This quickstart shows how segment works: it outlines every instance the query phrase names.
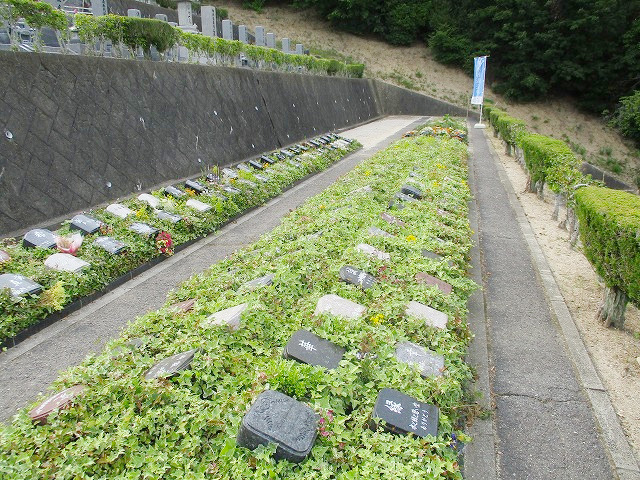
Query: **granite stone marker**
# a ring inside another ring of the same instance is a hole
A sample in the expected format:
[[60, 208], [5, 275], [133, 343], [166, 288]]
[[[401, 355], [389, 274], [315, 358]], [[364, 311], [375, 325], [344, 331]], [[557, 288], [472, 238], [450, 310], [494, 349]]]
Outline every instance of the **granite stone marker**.
[[394, 197], [401, 201], [413, 202], [418, 201], [413, 197], [400, 192], [399, 192], [395, 194]]
[[417, 344], [406, 341], [397, 344], [395, 353], [398, 361], [417, 366], [422, 377], [426, 378], [432, 376], [442, 376], [444, 367], [444, 357], [433, 352]]
[[229, 193], [235, 194], [239, 194], [243, 192], [242, 191], [232, 186], [228, 185], [225, 185], [221, 188], [223, 188], [223, 190]]
[[422, 191], [415, 187], [411, 185], [406, 185], [406, 184], [401, 187], [401, 193], [405, 194], [418, 200], [422, 199], [423, 195]]
[[179, 199], [185, 196], [186, 194], [185, 192], [181, 190], [174, 186], [166, 186], [168, 187], [164, 187], [163, 192], [164, 194], [172, 197], [176, 199]]
[[238, 432], [237, 445], [253, 450], [259, 446], [274, 443], [278, 446], [274, 455], [274, 460], [285, 460], [295, 463], [302, 462], [310, 452], [317, 436], [318, 418], [312, 409], [304, 404], [288, 396], [274, 390], [267, 390], [259, 395], [244, 418]]
[[149, 237], [154, 236], [159, 232], [159, 230], [151, 226], [144, 223], [136, 222], [128, 228], [132, 231], [140, 235]]
[[16, 274], [6, 273], [0, 275], [0, 290], [7, 288], [10, 290], [12, 296], [16, 297], [27, 294], [31, 295], [35, 295], [41, 292], [43, 288], [41, 285], [22, 275]]
[[452, 287], [450, 284], [428, 274], [423, 272], [418, 272], [415, 277], [416, 281], [419, 283], [436, 286], [440, 290], [446, 295], [450, 294], [452, 291]]
[[282, 51], [287, 54], [290, 53], [290, 39], [288, 38], [283, 38], [281, 43], [282, 47]]
[[237, 165], [237, 167], [238, 169], [243, 171], [247, 173], [251, 173], [252, 171], [252, 170], [248, 165], [244, 163], [241, 163]]
[[146, 203], [152, 207], [155, 208], [159, 207], [161, 202], [158, 198], [150, 194], [144, 194], [138, 195], [138, 200], [142, 201]]
[[337, 368], [345, 353], [345, 349], [304, 329], [301, 329], [294, 333], [284, 348], [283, 355], [284, 358], [293, 360], [310, 365], [319, 366], [329, 369], [333, 369]]
[[248, 162], [250, 166], [257, 170], [262, 170], [263, 168], [262, 164], [259, 161], [255, 160], [251, 160]]
[[196, 299], [189, 299], [184, 301], [173, 304], [168, 307], [168, 309], [177, 313], [186, 313], [193, 309], [194, 305], [195, 305]]
[[156, 210], [155, 213], [156, 213], [156, 217], [161, 220], [165, 220], [175, 224], [176, 223], [178, 223], [182, 221], [182, 217], [179, 215], [168, 212], [161, 210]]
[[215, 38], [216, 31], [216, 11], [214, 6], [208, 5], [202, 5], [200, 8], [202, 30], [202, 34], [211, 38]]
[[438, 261], [440, 261], [444, 260], [444, 257], [428, 250], [424, 249], [420, 252], [422, 256], [428, 258]]
[[354, 285], [359, 286], [364, 290], [365, 290], [371, 287], [376, 283], [376, 279], [371, 275], [366, 272], [359, 270], [354, 267], [350, 266], [344, 266], [339, 270], [339, 275], [341, 280]]
[[222, 171], [223, 174], [231, 179], [237, 179], [238, 177], [238, 173], [232, 169], [230, 168], [224, 168]]
[[254, 177], [263, 183], [267, 183], [269, 180], [269, 178], [267, 176], [259, 174], [255, 174]]
[[177, 374], [181, 371], [188, 369], [193, 359], [197, 349], [193, 349], [166, 358], [155, 364], [155, 365], [145, 372], [144, 377], [145, 380], [151, 380], [162, 377], [167, 378], [171, 377]]
[[89, 263], [68, 253], [55, 253], [47, 258], [44, 262], [45, 266], [53, 270], [70, 272], [77, 273], [91, 265]]
[[11, 258], [9, 254], [5, 251], [4, 250], [0, 250], [0, 264], [5, 263], [11, 260]]
[[356, 319], [361, 317], [367, 309], [364, 306], [334, 294], [328, 294], [319, 299], [313, 315], [319, 315], [325, 313], [350, 319]]
[[268, 32], [266, 35], [266, 46], [269, 48], [275, 48], [276, 45], [275, 34], [271, 32]]
[[275, 164], [275, 160], [268, 156], [264, 155], [263, 155], [259, 158], [264, 162], [265, 162], [269, 164]]
[[157, 21], [158, 20], [165, 22], [168, 22], [168, 18], [166, 14], [155, 14], [154, 17]]
[[264, 276], [263, 276], [250, 281], [244, 284], [243, 287], [251, 289], [260, 288], [258, 287], [268, 286], [273, 284], [273, 280], [275, 276], [274, 274], [269, 274]]
[[370, 227], [368, 231], [368, 234], [372, 236], [380, 236], [388, 238], [393, 238], [393, 235], [388, 232], [377, 227]]
[[185, 26], [190, 27], [194, 24], [193, 19], [193, 15], [192, 4], [188, 1], [181, 0], [177, 2], [178, 18], [178, 24], [181, 26]]
[[364, 253], [374, 258], [387, 261], [390, 260], [390, 254], [382, 251], [372, 246], [367, 244], [361, 243], [356, 246], [356, 250]]
[[282, 149], [281, 152], [283, 154], [287, 157], [291, 158], [295, 156], [295, 154], [291, 151], [287, 149]]
[[225, 19], [226, 20], [222, 20], [222, 35], [223, 39], [228, 40], [233, 40], [233, 28], [231, 20]]
[[127, 249], [127, 245], [119, 240], [109, 237], [105, 236], [97, 237], [94, 243], [109, 253], [116, 255], [120, 254]]
[[124, 205], [120, 204], [111, 204], [104, 209], [109, 213], [118, 217], [124, 219], [133, 213], [133, 211]]
[[33, 229], [26, 233], [23, 238], [23, 248], [33, 248], [37, 247], [44, 248], [56, 248], [57, 245], [56, 240], [56, 236], [50, 231], [46, 229]]
[[288, 162], [287, 163], [293, 167], [298, 168], [298, 169], [302, 168], [302, 164], [296, 161], [290, 159], [286, 161]]
[[413, 434], [419, 437], [430, 435], [437, 436], [439, 411], [436, 406], [427, 404], [393, 389], [385, 388], [379, 392], [372, 416], [371, 427], [375, 429], [379, 427], [388, 432], [398, 434]]
[[258, 46], [266, 46], [265, 31], [264, 27], [262, 26], [256, 26], [255, 29], [255, 45]]
[[188, 199], [185, 205], [196, 210], [200, 212], [205, 212], [212, 209], [212, 206], [206, 203], [193, 199]]
[[232, 330], [236, 330], [239, 328], [243, 312], [247, 309], [248, 305], [247, 302], [239, 305], [219, 311], [206, 318], [204, 326], [217, 326], [226, 325]]
[[238, 28], [238, 39], [241, 43], [248, 44], [248, 34], [247, 27], [244, 25], [239, 25]]
[[401, 210], [405, 208], [405, 206], [402, 202], [397, 199], [393, 199], [389, 202], [388, 207], [390, 209], [396, 209]]
[[295, 49], [295, 53], [298, 55], [303, 55], [304, 53], [304, 51], [303, 44], [296, 44]]
[[187, 180], [184, 185], [186, 190], [190, 190], [194, 193], [199, 195], [205, 193], [207, 189], [206, 186], [197, 181], [193, 180]]
[[74, 398], [81, 394], [85, 387], [84, 385], [75, 385], [52, 396], [33, 409], [28, 413], [29, 417], [35, 422], [41, 425], [45, 425], [50, 414], [61, 409], [66, 408], [70, 406]]
[[405, 310], [405, 314], [409, 317], [415, 317], [424, 320], [427, 325], [442, 329], [446, 328], [448, 320], [448, 316], [444, 313], [416, 301], [410, 301]]
[[389, 214], [383, 211], [380, 215], [381, 218], [388, 223], [394, 225], [402, 226], [406, 226], [406, 223], [396, 217]]
[[92, 234], [98, 232], [103, 222], [88, 216], [80, 214], [75, 216], [71, 219], [70, 228], [72, 230], [78, 230], [85, 234]]

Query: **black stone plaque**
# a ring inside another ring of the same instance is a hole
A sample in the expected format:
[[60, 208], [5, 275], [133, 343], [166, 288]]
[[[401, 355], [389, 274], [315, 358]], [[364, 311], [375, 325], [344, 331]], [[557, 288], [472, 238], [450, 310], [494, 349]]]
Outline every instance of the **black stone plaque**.
[[324, 367], [328, 369], [333, 369], [337, 368], [345, 353], [345, 349], [306, 330], [299, 330], [292, 335], [283, 352], [283, 357], [287, 359], [291, 359], [302, 363]]
[[127, 249], [127, 245], [119, 240], [109, 237], [105, 236], [97, 237], [94, 243], [103, 249], [112, 254], [117, 255], [122, 253]]
[[232, 179], [237, 179], [238, 177], [238, 173], [232, 169], [230, 168], [224, 168], [222, 171], [223, 175], [224, 175]]
[[44, 229], [33, 229], [26, 233], [23, 238], [23, 248], [32, 248], [36, 247], [45, 248], [56, 248], [56, 237], [50, 230]]
[[264, 162], [270, 164], [274, 164], [275, 162], [275, 160], [268, 156], [264, 155], [263, 155], [259, 158]]
[[317, 139], [318, 142], [324, 145], [328, 144], [329, 142], [325, 139], [321, 137]]
[[196, 194], [202, 194], [206, 192], [206, 186], [197, 181], [193, 180], [187, 180], [185, 183], [185, 188], [190, 190], [194, 192]]
[[262, 164], [259, 161], [255, 160], [251, 160], [248, 162], [250, 166], [257, 170], [262, 170], [263, 168]]
[[172, 197], [176, 199], [180, 199], [186, 195], [186, 193], [174, 186], [168, 186], [163, 189], [164, 194]]
[[246, 173], [251, 173], [252, 171], [252, 170], [249, 166], [244, 163], [241, 163], [237, 165], [237, 167], [238, 169], [243, 171]]
[[239, 194], [242, 193], [241, 190], [238, 189], [229, 185], [224, 185], [223, 188], [223, 190], [229, 193], [235, 194]]
[[430, 376], [442, 376], [444, 367], [444, 357], [433, 352], [417, 344], [406, 341], [397, 344], [395, 353], [398, 361], [417, 366], [421, 376], [426, 378]]
[[424, 437], [428, 435], [437, 436], [439, 412], [437, 406], [427, 404], [393, 389], [385, 388], [380, 391], [374, 408], [371, 423], [373, 429], [381, 427], [387, 432], [399, 434], [413, 434], [419, 437]]
[[371, 287], [376, 283], [376, 279], [371, 275], [366, 272], [359, 270], [354, 267], [350, 266], [344, 266], [339, 270], [340, 279], [348, 283], [359, 286], [365, 290]]
[[301, 152], [301, 150], [299, 148], [295, 147], [291, 147], [288, 149], [292, 151], [292, 152], [296, 154], [300, 154]]
[[310, 140], [309, 143], [310, 143], [315, 147], [319, 147], [320, 145], [320, 143], [314, 140]]
[[149, 237], [154, 236], [159, 232], [159, 230], [151, 226], [144, 223], [136, 222], [128, 228], [132, 231], [140, 235]]
[[310, 407], [288, 396], [274, 390], [267, 390], [259, 395], [243, 419], [238, 433], [237, 445], [253, 450], [259, 446], [274, 443], [278, 446], [273, 457], [277, 460], [286, 460], [296, 463], [303, 461], [310, 452], [317, 436], [318, 418]]
[[172, 223], [178, 223], [182, 221], [182, 217], [180, 215], [172, 214], [172, 213], [161, 210], [156, 210], [156, 217], [161, 220], [166, 220]]
[[399, 200], [404, 202], [405, 201], [411, 202], [416, 201], [418, 201], [416, 199], [410, 196], [400, 192], [397, 192], [394, 197]]
[[286, 149], [284, 149], [280, 151], [283, 154], [287, 157], [291, 158], [295, 156], [296, 155], [292, 152]]
[[405, 184], [401, 188], [401, 193], [402, 193], [419, 200], [422, 199], [423, 195], [422, 191], [419, 189], [413, 186]]
[[287, 157], [283, 154], [279, 153], [275, 153], [275, 155], [279, 160], [283, 160]]
[[84, 215], [76, 215], [71, 219], [70, 228], [72, 230], [80, 230], [84, 234], [92, 234], [98, 232], [103, 222], [88, 216]]
[[187, 369], [190, 365], [197, 350], [193, 349], [186, 352], [181, 353], [165, 358], [146, 371], [144, 375], [145, 380], [150, 380], [161, 377], [167, 378], [175, 375], [179, 372]]
[[304, 146], [305, 145], [296, 144], [296, 147], [301, 150], [304, 151], [308, 151], [308, 147]]
[[23, 275], [7, 273], [0, 275], [0, 290], [7, 288], [11, 290], [11, 295], [15, 297], [27, 294], [34, 295], [40, 293], [44, 287]]

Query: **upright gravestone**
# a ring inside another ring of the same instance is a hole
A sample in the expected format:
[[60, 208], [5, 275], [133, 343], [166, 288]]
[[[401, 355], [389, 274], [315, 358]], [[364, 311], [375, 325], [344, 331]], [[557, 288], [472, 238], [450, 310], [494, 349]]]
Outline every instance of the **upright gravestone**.
[[264, 27], [262, 26], [256, 26], [255, 29], [255, 45], [263, 47], [266, 46], [265, 31]]
[[442, 376], [444, 368], [444, 357], [433, 352], [417, 344], [406, 341], [397, 344], [395, 353], [398, 361], [404, 363], [417, 366], [421, 376], [425, 378], [432, 376]]
[[409, 317], [415, 317], [424, 320], [427, 325], [442, 329], [446, 328], [448, 320], [448, 316], [446, 314], [421, 303], [414, 301], [410, 301], [405, 310], [405, 314]]
[[109, 237], [105, 236], [97, 237], [94, 243], [109, 253], [116, 255], [120, 254], [126, 250], [127, 246], [126, 244], [116, 239]]
[[236, 330], [239, 328], [243, 312], [247, 309], [248, 305], [247, 302], [239, 305], [219, 311], [209, 316], [205, 321], [204, 326], [219, 326], [224, 325], [228, 326], [230, 330]]
[[70, 406], [74, 398], [81, 394], [85, 387], [84, 385], [75, 385], [54, 395], [43, 402], [38, 406], [31, 410], [28, 414], [31, 419], [38, 424], [45, 425], [49, 416], [55, 411], [66, 408]]
[[88, 216], [84, 215], [76, 215], [71, 219], [70, 226], [70, 230], [78, 230], [85, 234], [92, 234], [97, 232], [103, 224], [103, 222]]
[[168, 18], [166, 14], [155, 14], [154, 17], [157, 21], [158, 20], [165, 22], [168, 22]]
[[233, 28], [231, 20], [226, 19], [222, 21], [222, 33], [223, 39], [228, 40], [233, 40]]
[[141, 18], [141, 14], [140, 10], [136, 9], [128, 9], [127, 12], [127, 17], [140, 18]]
[[77, 273], [91, 265], [89, 263], [68, 253], [55, 253], [47, 258], [44, 263], [45, 266], [53, 270], [70, 272]]
[[352, 301], [343, 298], [334, 294], [328, 294], [319, 299], [313, 315], [319, 315], [325, 313], [350, 319], [356, 319], [361, 317], [364, 313], [366, 309], [364, 306]]
[[244, 25], [239, 25], [238, 28], [238, 39], [241, 43], [248, 44], [248, 34], [247, 27]]
[[311, 365], [320, 366], [329, 369], [333, 369], [337, 368], [345, 353], [345, 349], [306, 330], [301, 329], [294, 333], [286, 345], [283, 352], [283, 358], [290, 359], [303, 363]]
[[376, 279], [371, 275], [366, 272], [359, 270], [354, 267], [350, 266], [344, 266], [339, 270], [339, 275], [341, 280], [354, 285], [359, 286], [364, 290], [372, 287], [376, 283]]
[[215, 38], [216, 34], [216, 27], [215, 23], [216, 19], [216, 11], [214, 6], [208, 5], [201, 5], [201, 12], [202, 34], [211, 38]]
[[45, 248], [56, 248], [57, 243], [56, 240], [56, 236], [50, 231], [46, 229], [33, 229], [26, 233], [23, 238], [23, 248], [32, 248], [36, 247]]
[[290, 39], [288, 38], [283, 38], [282, 41], [282, 51], [285, 53], [290, 53]]
[[275, 34], [270, 32], [266, 34], [266, 46], [269, 48], [275, 48], [276, 44], [275, 38]]
[[151, 380], [162, 377], [164, 378], [168, 378], [177, 374], [181, 371], [188, 369], [196, 353], [196, 349], [194, 349], [181, 353], [165, 358], [153, 366], [145, 372], [144, 377], [145, 380]]
[[304, 49], [302, 44], [296, 44], [295, 49], [295, 53], [298, 55], [303, 55], [304, 53]]
[[91, 3], [91, 11], [93, 16], [95, 17], [108, 15], [109, 11], [108, 8], [108, 4], [107, 0], [93, 0]]
[[385, 388], [379, 392], [372, 416], [370, 426], [375, 429], [379, 427], [388, 432], [398, 434], [412, 434], [422, 438], [428, 435], [437, 436], [439, 411], [436, 406], [424, 403], [393, 389]]
[[0, 291], [4, 289], [9, 289], [12, 297], [17, 297], [27, 294], [31, 295], [35, 295], [41, 292], [43, 288], [41, 285], [22, 275], [6, 273], [0, 275]]
[[452, 286], [446, 282], [439, 279], [423, 272], [418, 272], [415, 277], [417, 282], [429, 285], [435, 286], [446, 295], [450, 294], [452, 291]]
[[184, 26], [188, 27], [192, 27], [194, 23], [193, 18], [192, 5], [190, 1], [177, 1], [178, 19], [178, 25], [182, 27]]
[[275, 460], [285, 460], [296, 463], [302, 462], [311, 451], [317, 435], [318, 418], [311, 408], [300, 402], [277, 391], [267, 390], [259, 395], [249, 411], [244, 417], [238, 433], [237, 445], [253, 450], [260, 446], [275, 443], [277, 447], [274, 456]]

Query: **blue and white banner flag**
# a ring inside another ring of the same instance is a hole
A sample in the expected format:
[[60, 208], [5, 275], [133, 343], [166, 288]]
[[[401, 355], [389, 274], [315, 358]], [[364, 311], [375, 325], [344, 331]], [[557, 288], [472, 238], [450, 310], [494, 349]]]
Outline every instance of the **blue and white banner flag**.
[[481, 57], [474, 57], [474, 76], [473, 91], [471, 100], [471, 104], [476, 105], [482, 105], [483, 103], [484, 88], [485, 78], [486, 62], [487, 56], [483, 56]]

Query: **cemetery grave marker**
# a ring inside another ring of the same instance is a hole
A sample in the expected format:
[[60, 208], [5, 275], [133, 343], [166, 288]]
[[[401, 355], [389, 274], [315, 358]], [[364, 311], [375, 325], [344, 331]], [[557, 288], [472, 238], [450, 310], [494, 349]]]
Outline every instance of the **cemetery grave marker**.
[[208, 173], [206, 176], [206, 181], [210, 183], [215, 183], [219, 182], [220, 178], [219, 176], [213, 173]]
[[427, 325], [442, 329], [446, 328], [448, 320], [448, 315], [421, 303], [414, 301], [410, 301], [405, 309], [405, 314], [409, 317], [415, 317], [424, 320]]
[[344, 266], [339, 270], [339, 275], [341, 280], [354, 285], [359, 286], [364, 290], [372, 287], [376, 283], [376, 279], [371, 275], [366, 272], [359, 270], [354, 267], [350, 266]]
[[188, 369], [194, 357], [197, 350], [193, 349], [166, 358], [157, 363], [144, 373], [144, 380], [151, 380], [162, 377], [165, 378], [169, 378], [177, 374], [181, 371]]
[[185, 183], [185, 188], [190, 190], [194, 192], [196, 194], [202, 194], [206, 192], [207, 188], [199, 182], [194, 180], [187, 180]]
[[395, 208], [396, 209], [401, 210], [405, 208], [405, 206], [401, 201], [395, 200], [391, 200], [388, 205], [388, 208], [391, 209]]
[[413, 202], [418, 201], [413, 197], [400, 192], [397, 192], [394, 197], [401, 201]]
[[406, 222], [403, 221], [394, 216], [391, 215], [383, 211], [380, 215], [381, 218], [388, 223], [393, 225], [397, 225], [403, 227], [407, 225]]
[[4, 250], [0, 250], [0, 264], [3, 263], [10, 261], [11, 259], [10, 255], [5, 251]]
[[151, 226], [144, 223], [136, 222], [128, 228], [132, 231], [141, 235], [149, 237], [154, 236], [159, 232], [159, 230]]
[[184, 301], [173, 304], [168, 307], [169, 310], [176, 312], [186, 313], [193, 309], [194, 305], [195, 305], [196, 299], [189, 299]]
[[239, 305], [222, 310], [208, 316], [203, 326], [217, 326], [226, 325], [233, 331], [237, 330], [240, 325], [242, 313], [247, 309], [248, 305], [247, 302]]
[[433, 352], [417, 344], [406, 341], [397, 344], [395, 353], [398, 361], [417, 366], [422, 377], [426, 378], [430, 376], [442, 376], [444, 367], [444, 357]]
[[223, 190], [229, 193], [236, 194], [240, 194], [241, 192], [242, 191], [238, 189], [229, 185], [224, 185], [223, 188]]
[[124, 219], [129, 215], [133, 213], [133, 211], [124, 205], [120, 204], [110, 204], [105, 210], [110, 213], [122, 219]]
[[275, 153], [276, 158], [279, 160], [283, 160], [287, 157], [286, 156], [282, 154], [277, 152], [278, 153]]
[[75, 385], [54, 395], [47, 399], [38, 406], [31, 410], [28, 414], [32, 421], [41, 425], [45, 425], [50, 414], [55, 411], [69, 407], [74, 399], [84, 390], [85, 386], [83, 385]]
[[450, 284], [428, 274], [423, 272], [418, 272], [415, 277], [416, 281], [419, 283], [436, 286], [440, 290], [446, 295], [450, 294], [452, 291], [452, 287]]
[[78, 273], [85, 268], [90, 267], [89, 263], [68, 253], [55, 253], [47, 258], [44, 263], [45, 266], [53, 270], [70, 272], [74, 273]]
[[368, 231], [369, 235], [374, 236], [380, 236], [388, 238], [393, 238], [393, 235], [388, 232], [377, 227], [370, 227]]
[[294, 333], [286, 345], [283, 352], [283, 358], [293, 360], [310, 365], [319, 366], [329, 369], [334, 369], [338, 367], [346, 351], [345, 349], [304, 329], [301, 329]]
[[[373, 410], [372, 419], [370, 424], [372, 428], [377, 429], [380, 425], [384, 431], [396, 434], [413, 434], [419, 437], [430, 435], [437, 436], [439, 411], [436, 406], [427, 404], [393, 389], [385, 388], [379, 392], [376, 403]], [[382, 425], [378, 420], [384, 421]]]
[[127, 248], [126, 244], [116, 239], [109, 237], [105, 236], [101, 236], [96, 238], [97, 239], [93, 242], [103, 249], [108, 252], [115, 255], [122, 253]]
[[238, 174], [233, 169], [229, 168], [224, 168], [222, 171], [223, 175], [224, 175], [232, 179], [236, 179], [238, 178]]
[[43, 290], [43, 286], [22, 275], [6, 273], [0, 275], [0, 290], [7, 288], [9, 289], [13, 297], [17, 297], [25, 294], [34, 295], [39, 293]]
[[274, 390], [267, 390], [259, 395], [242, 421], [237, 438], [237, 445], [253, 450], [259, 446], [274, 443], [278, 446], [274, 455], [274, 460], [286, 460], [296, 463], [303, 461], [311, 451], [317, 435], [318, 419], [313, 410], [306, 405], [288, 396]]
[[88, 216], [80, 214], [75, 216], [71, 219], [70, 228], [72, 230], [80, 230], [84, 234], [92, 234], [98, 232], [103, 222]]
[[287, 157], [291, 158], [295, 156], [293, 152], [292, 152], [287, 149], [282, 149], [281, 152], [283, 154]]
[[269, 274], [264, 276], [263, 276], [250, 281], [244, 284], [243, 287], [251, 289], [260, 288], [258, 287], [267, 286], [273, 284], [273, 280], [275, 276], [274, 274]]
[[254, 177], [260, 181], [264, 183], [267, 183], [269, 180], [269, 178], [263, 175], [259, 174], [255, 174]]
[[237, 165], [237, 167], [238, 169], [243, 171], [246, 173], [251, 173], [252, 171], [250, 167], [244, 163], [241, 163]]
[[249, 163], [250, 166], [257, 170], [262, 170], [263, 168], [262, 164], [259, 161], [255, 160], [250, 160]]
[[323, 296], [319, 299], [313, 315], [319, 315], [325, 313], [350, 319], [356, 319], [362, 316], [366, 310], [364, 306], [334, 294], [328, 294]]
[[160, 200], [152, 195], [148, 194], [145, 193], [138, 196], [138, 200], [145, 202], [153, 208], [157, 208], [160, 204]]
[[200, 212], [205, 212], [213, 208], [212, 207], [212, 206], [206, 203], [194, 199], [190, 199], [186, 201], [186, 206], [190, 207]]
[[287, 163], [292, 166], [298, 168], [302, 168], [302, 164], [293, 160], [289, 159], [288, 161], [287, 159]]
[[23, 238], [23, 248], [33, 248], [37, 247], [44, 248], [56, 248], [57, 245], [56, 240], [56, 236], [50, 231], [46, 229], [33, 229], [26, 233]]
[[239, 179], [236, 181], [240, 184], [244, 184], [247, 185], [252, 189], [257, 187], [257, 184], [249, 180], [243, 179]]
[[178, 223], [182, 221], [182, 217], [179, 215], [168, 212], [161, 210], [157, 210], [155, 211], [157, 219], [170, 221], [172, 223]]
[[386, 261], [390, 260], [390, 254], [382, 251], [372, 246], [367, 244], [361, 243], [356, 246], [356, 250], [360, 251], [372, 257], [376, 258], [380, 260], [386, 260]]
[[263, 155], [259, 158], [263, 161], [269, 164], [273, 164], [276, 162], [272, 158], [265, 155]]
[[401, 187], [401, 193], [411, 197], [418, 200], [422, 199], [423, 195], [422, 191], [419, 189], [411, 185], [406, 185], [406, 184]]
[[437, 261], [441, 261], [444, 260], [444, 257], [428, 250], [422, 248], [421, 255], [424, 257], [432, 259]]
[[296, 144], [296, 147], [301, 150], [304, 151], [308, 151], [308, 147], [303, 146], [305, 145]]
[[164, 187], [163, 192], [164, 194], [172, 197], [176, 199], [179, 199], [186, 195], [186, 193], [174, 186], [166, 186], [168, 187]]

